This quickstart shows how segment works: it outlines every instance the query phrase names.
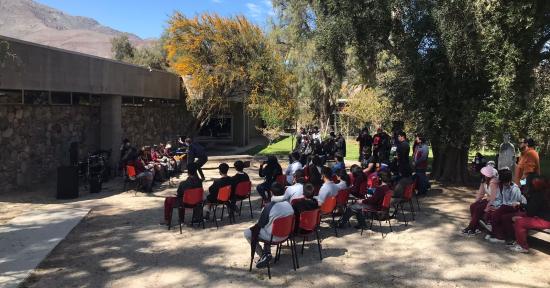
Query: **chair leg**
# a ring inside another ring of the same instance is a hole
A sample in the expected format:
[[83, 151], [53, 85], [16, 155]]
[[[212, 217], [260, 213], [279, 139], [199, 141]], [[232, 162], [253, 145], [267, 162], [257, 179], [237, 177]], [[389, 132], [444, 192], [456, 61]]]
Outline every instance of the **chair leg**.
[[183, 207], [179, 208], [178, 209], [178, 216], [179, 222], [180, 234], [182, 234], [182, 223], [181, 210], [185, 211], [185, 208]]
[[270, 280], [271, 278], [270, 264], [268, 261], [267, 265], [268, 271], [268, 276]]
[[[291, 240], [287, 239], [287, 245], [291, 251], [292, 260], [294, 271], [296, 271], [297, 267], [296, 268], [296, 263], [293, 247], [292, 242]], [[290, 245], [289, 246], [289, 241], [290, 241]]]
[[293, 254], [295, 258], [296, 262], [296, 267], [299, 268], [298, 255], [297, 256], [296, 243], [294, 237], [293, 237], [291, 241], [292, 243]]
[[240, 201], [239, 209], [239, 213], [238, 214], [240, 218], [241, 216], [242, 207], [243, 203], [243, 200]]
[[304, 235], [303, 240], [301, 251], [302, 256], [304, 252], [304, 247], [306, 238]]
[[405, 226], [408, 226], [408, 223], [406, 215], [404, 211], [404, 206], [402, 203], [400, 206], [403, 217], [405, 224]]
[[321, 262], [323, 258], [322, 255], [322, 251], [321, 244], [318, 232], [318, 229], [316, 229], [315, 232], [317, 240], [319, 255]]
[[415, 215], [414, 206], [411, 198], [409, 201], [410, 208], [411, 208], [413, 222], [415, 219]]
[[390, 232], [394, 232], [393, 231], [391, 224], [391, 219], [392, 218], [388, 217], [387, 221], [390, 228]]
[[419, 198], [418, 195], [415, 195], [415, 197], [417, 205], [418, 211], [422, 210], [420, 208], [419, 202]]
[[248, 197], [249, 202], [250, 216], [252, 220], [253, 218], [252, 207], [251, 202], [250, 193]]
[[225, 205], [223, 203], [222, 205], [222, 213], [220, 218], [220, 222], [224, 221], [223, 220], [224, 213], [225, 209]]
[[[213, 218], [217, 229], [218, 229], [217, 214], [216, 216], [217, 212], [217, 208], [218, 206], [216, 203], [213, 210]], [[223, 211], [222, 214], [223, 216]]]
[[332, 223], [334, 227], [335, 235], [337, 238], [338, 236], [338, 234], [337, 227], [335, 219], [335, 214], [333, 210], [332, 215]]
[[172, 209], [172, 213], [170, 214], [170, 218], [168, 220], [168, 230], [171, 230], [171, 227], [173, 215], [173, 210], [175, 209], [171, 208]]
[[254, 253], [253, 251], [251, 257], [250, 261], [249, 272], [253, 271], [252, 270], [252, 266], [254, 257]]

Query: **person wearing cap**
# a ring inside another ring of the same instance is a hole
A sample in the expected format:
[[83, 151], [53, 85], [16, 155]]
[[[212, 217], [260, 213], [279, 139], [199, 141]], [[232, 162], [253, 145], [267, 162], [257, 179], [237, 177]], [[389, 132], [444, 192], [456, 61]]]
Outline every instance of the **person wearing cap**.
[[494, 168], [490, 166], [485, 166], [480, 171], [482, 175], [483, 179], [482, 183], [481, 183], [477, 193], [475, 202], [470, 205], [471, 220], [469, 224], [466, 228], [462, 230], [462, 234], [466, 236], [472, 236], [476, 234], [482, 232], [478, 229], [479, 227], [479, 221], [488, 210], [493, 203], [495, 199], [499, 188], [498, 171]]
[[520, 181], [524, 179], [529, 183], [531, 179], [534, 175], [540, 175], [540, 161], [538, 153], [534, 148], [536, 146], [535, 141], [531, 138], [525, 138], [520, 143], [520, 148], [521, 154], [517, 166], [516, 166], [514, 182], [516, 185], [520, 185]]

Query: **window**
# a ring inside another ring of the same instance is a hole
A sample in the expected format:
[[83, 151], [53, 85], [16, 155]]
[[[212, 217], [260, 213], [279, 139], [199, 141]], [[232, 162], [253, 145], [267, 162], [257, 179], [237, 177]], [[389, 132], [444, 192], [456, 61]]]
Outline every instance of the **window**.
[[135, 105], [134, 104], [134, 97], [124, 96], [123, 95], [121, 102], [122, 100], [122, 105], [129, 106]]
[[39, 91], [25, 90], [24, 93], [24, 104], [37, 105], [48, 105], [49, 103], [49, 94], [51, 94], [47, 91]]
[[72, 93], [72, 104], [75, 105], [90, 105], [90, 94], [86, 93]]
[[51, 96], [50, 94], [51, 100], [51, 104], [54, 105], [71, 105], [71, 93], [69, 92], [51, 92]]
[[22, 91], [20, 90], [0, 90], [0, 104], [22, 104]]
[[91, 96], [90, 94], [90, 105], [95, 106], [100, 106], [101, 104], [101, 96], [96, 94], [92, 94]]

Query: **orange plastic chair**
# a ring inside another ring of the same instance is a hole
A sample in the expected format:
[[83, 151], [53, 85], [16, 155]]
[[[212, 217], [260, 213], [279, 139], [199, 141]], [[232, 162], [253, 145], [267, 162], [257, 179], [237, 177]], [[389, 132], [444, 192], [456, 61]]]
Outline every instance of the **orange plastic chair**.
[[244, 200], [248, 198], [249, 202], [250, 214], [251, 220], [253, 217], [251, 201], [250, 196], [251, 198], [252, 183], [249, 181], [244, 181], [246, 182], [242, 182], [238, 183], [235, 189], [235, 195], [237, 199], [237, 201], [240, 201], [239, 212], [239, 216], [241, 216], [241, 212], [243, 203]]
[[337, 227], [335, 219], [335, 212], [336, 206], [337, 200], [336, 202], [336, 197], [332, 196], [333, 197], [328, 197], [323, 203], [320, 208], [320, 216], [323, 217], [321, 216], [331, 215], [332, 219], [332, 223], [334, 227], [335, 235], [338, 236]]
[[[218, 191], [216, 203], [212, 203], [210, 204], [214, 204], [214, 211], [213, 216], [216, 227], [217, 229], [218, 227], [217, 214], [218, 205], [222, 205], [222, 211], [220, 221], [223, 221], [223, 219], [225, 208], [227, 205], [229, 211], [229, 201], [231, 193], [231, 189], [232, 189], [231, 185], [221, 187]], [[229, 216], [230, 223], [232, 223], [233, 218]]]
[[[135, 177], [137, 176], [136, 174], [135, 167], [131, 165], [127, 165], [126, 168], [126, 170], [123, 189], [126, 193], [127, 189], [127, 184], [136, 184], [134, 189], [138, 190], [137, 189], [139, 185], [138, 179]], [[137, 195], [137, 190], [136, 193]]]
[[[275, 261], [279, 259], [282, 246], [283, 243], [286, 242], [291, 251], [292, 257], [293, 267], [296, 271], [296, 253], [294, 240], [291, 236], [294, 229], [295, 219], [293, 214], [288, 216], [275, 219], [272, 225], [272, 233], [271, 237], [269, 241], [259, 238], [259, 242], [265, 243], [271, 246], [276, 245], [277, 247]], [[252, 267], [255, 251], [255, 246], [251, 250], [251, 258], [250, 262], [249, 271], [250, 273], [252, 271]], [[268, 262], [267, 266], [269, 279], [271, 279], [270, 265]], [[282, 239], [279, 241], [273, 241], [274, 236]]]
[[[317, 245], [320, 259], [322, 262], [322, 248], [318, 232], [319, 228], [320, 220], [320, 212], [319, 208], [314, 210], [301, 212], [300, 215], [299, 228], [295, 236], [301, 237], [303, 238], [301, 252], [303, 256], [305, 242], [309, 236], [315, 234], [317, 242]], [[297, 260], [297, 266], [299, 269], [299, 264]]]
[[[185, 209], [193, 209], [191, 224], [194, 224], [192, 219], [198, 219], [198, 215], [195, 215], [195, 207], [199, 206], [201, 207], [200, 212], [200, 219], [198, 224], [202, 224], [204, 230], [205, 227], [202, 212], [203, 197], [204, 191], [202, 187], [200, 188], [195, 188], [189, 189], [184, 191], [183, 200], [180, 206], [174, 207], [178, 209], [178, 215], [180, 230], [180, 234], [182, 234], [182, 224], [185, 220]], [[168, 224], [169, 231], [171, 227], [171, 218]]]
[[403, 195], [402, 196], [395, 205], [395, 214], [396, 214], [401, 210], [404, 221], [406, 226], [408, 225], [407, 217], [405, 213], [404, 208], [405, 204], [408, 203], [410, 208], [410, 211], [412, 215], [412, 219], [415, 220], [415, 214], [414, 207], [412, 199], [413, 198], [414, 190], [415, 187], [414, 182], [404, 187]]
[[[384, 220], [388, 223], [391, 233], [393, 230], [391, 224], [391, 219], [389, 211], [393, 194], [393, 191], [389, 190], [385, 195], [380, 209], [376, 209], [367, 207], [362, 210], [363, 213], [369, 213], [371, 217], [371, 221], [370, 228], [368, 228], [372, 230], [372, 226], [376, 216], [382, 229], [382, 225], [381, 221]], [[364, 226], [361, 230], [361, 235], [363, 234]], [[384, 237], [383, 231], [381, 230], [382, 237]]]

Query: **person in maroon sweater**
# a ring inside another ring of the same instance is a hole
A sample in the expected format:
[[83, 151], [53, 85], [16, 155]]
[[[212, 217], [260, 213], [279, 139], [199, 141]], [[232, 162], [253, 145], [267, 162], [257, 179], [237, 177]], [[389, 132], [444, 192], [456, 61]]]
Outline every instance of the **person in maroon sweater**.
[[376, 188], [374, 194], [366, 199], [359, 203], [354, 204], [347, 209], [339, 224], [340, 228], [344, 228], [349, 221], [350, 218], [355, 215], [359, 224], [354, 228], [360, 229], [366, 226], [365, 219], [362, 211], [365, 208], [372, 208], [378, 210], [381, 208], [384, 198], [387, 192], [391, 190], [387, 184], [391, 182], [391, 178], [387, 171], [379, 172], [379, 176], [381, 184]]
[[149, 193], [152, 192], [152, 184], [154, 177], [154, 176], [153, 172], [148, 169], [144, 158], [145, 154], [143, 150], [139, 151], [138, 156], [133, 162], [136, 173], [136, 177], [140, 182], [145, 192]]
[[163, 225], [167, 225], [172, 217], [172, 213], [174, 208], [180, 206], [183, 200], [183, 196], [186, 190], [196, 188], [202, 188], [202, 180], [198, 177], [197, 172], [197, 167], [195, 163], [189, 163], [187, 167], [188, 176], [186, 180], [181, 182], [180, 183], [177, 190], [177, 195], [168, 197], [165, 198], [164, 207], [164, 221], [159, 224]]
[[361, 182], [366, 181], [365, 176], [361, 168], [362, 167], [352, 165], [352, 167], [350, 167], [351, 172], [353, 176], [353, 181], [350, 193], [355, 197], [360, 199], [364, 199], [366, 195], [366, 191], [360, 191]]

